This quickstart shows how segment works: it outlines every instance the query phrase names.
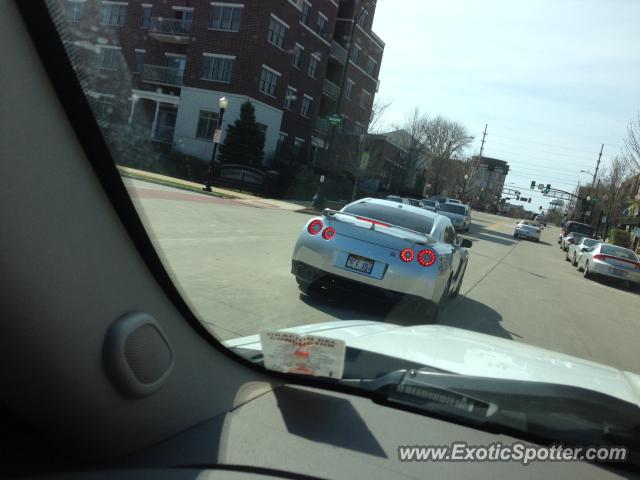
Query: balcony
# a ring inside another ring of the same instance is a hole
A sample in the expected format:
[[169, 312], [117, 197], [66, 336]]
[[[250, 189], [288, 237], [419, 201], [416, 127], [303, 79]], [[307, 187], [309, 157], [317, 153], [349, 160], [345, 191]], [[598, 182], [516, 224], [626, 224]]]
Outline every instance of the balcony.
[[163, 42], [184, 45], [189, 43], [192, 35], [192, 21], [179, 19], [156, 17], [151, 17], [149, 25], [148, 32], [150, 37]]
[[142, 73], [142, 82], [149, 83], [173, 86], [180, 86], [183, 82], [184, 71], [182, 69], [178, 68], [145, 64]]
[[346, 49], [336, 41], [333, 41], [331, 46], [330, 55], [339, 61], [340, 63], [345, 64], [347, 59], [347, 49]]
[[340, 87], [334, 83], [326, 79], [325, 79], [323, 83], [323, 94], [330, 98], [334, 100], [338, 99], [340, 95]]

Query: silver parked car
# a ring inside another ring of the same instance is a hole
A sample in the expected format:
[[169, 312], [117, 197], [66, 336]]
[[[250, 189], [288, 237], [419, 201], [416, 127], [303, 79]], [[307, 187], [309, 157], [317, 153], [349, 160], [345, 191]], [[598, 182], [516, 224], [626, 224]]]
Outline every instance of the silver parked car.
[[436, 212], [440, 209], [440, 204], [441, 203], [436, 200], [432, 199], [426, 199], [426, 198], [421, 201], [422, 203], [423, 208], [424, 208], [431, 211]]
[[522, 220], [516, 224], [514, 232], [514, 238], [526, 238], [539, 242], [541, 233], [541, 229], [536, 222], [529, 220]]
[[459, 231], [465, 232], [469, 230], [471, 223], [470, 206], [459, 203], [452, 203], [448, 201], [441, 204], [438, 213], [449, 218], [455, 229]]
[[423, 313], [428, 321], [437, 321], [448, 297], [458, 296], [468, 261], [468, 250], [472, 241], [465, 239], [460, 241], [449, 219], [421, 208], [385, 200], [366, 198], [349, 204], [339, 211], [325, 210], [322, 215], [311, 219], [304, 227], [294, 248], [292, 259], [292, 271], [301, 290], [305, 292], [314, 284], [340, 288], [373, 290], [377, 294], [399, 299], [405, 297]]
[[569, 244], [568, 250], [566, 251], [565, 258], [566, 261], [571, 261], [573, 266], [577, 266], [582, 253], [586, 251], [600, 242], [598, 240], [586, 237], [582, 237], [578, 243], [573, 244]]
[[607, 243], [599, 243], [583, 252], [578, 261], [578, 271], [584, 272], [584, 277], [589, 278], [596, 275], [627, 281], [630, 285], [636, 288], [640, 285], [640, 259], [632, 250]]

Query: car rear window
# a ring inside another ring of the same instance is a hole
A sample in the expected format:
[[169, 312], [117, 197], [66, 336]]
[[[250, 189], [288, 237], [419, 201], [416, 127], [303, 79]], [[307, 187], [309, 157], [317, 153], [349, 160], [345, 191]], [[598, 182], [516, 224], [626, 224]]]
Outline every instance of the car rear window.
[[461, 215], [465, 215], [466, 214], [466, 210], [464, 206], [462, 205], [458, 205], [446, 203], [440, 206], [440, 210], [443, 211], [457, 214]]
[[597, 240], [593, 239], [584, 239], [583, 241], [583, 245], [588, 246], [590, 247], [599, 243]]
[[365, 217], [408, 229], [420, 233], [430, 233], [433, 227], [433, 220], [426, 215], [409, 211], [400, 206], [389, 206], [363, 202], [345, 208], [343, 211], [351, 214]]
[[600, 253], [619, 257], [635, 261], [638, 261], [638, 258], [633, 251], [624, 248], [608, 245], [603, 245], [600, 250]]
[[585, 235], [589, 235], [589, 236], [593, 234], [593, 227], [589, 225], [577, 223], [574, 223], [567, 226], [567, 232], [575, 232], [580, 233]]

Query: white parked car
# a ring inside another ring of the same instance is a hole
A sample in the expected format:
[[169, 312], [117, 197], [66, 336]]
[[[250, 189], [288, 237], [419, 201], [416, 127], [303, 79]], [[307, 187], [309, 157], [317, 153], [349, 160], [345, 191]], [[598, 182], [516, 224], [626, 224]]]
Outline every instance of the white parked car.
[[530, 239], [536, 242], [539, 242], [541, 233], [541, 229], [536, 222], [529, 220], [521, 220], [518, 224], [517, 222], [514, 232], [514, 238], [525, 238]]
[[573, 266], [577, 266], [581, 256], [583, 252], [585, 252], [590, 248], [601, 242], [595, 239], [584, 237], [577, 243], [573, 244], [569, 244], [568, 250], [566, 252], [565, 260], [572, 262]]
[[626, 281], [630, 287], [636, 288], [640, 287], [640, 260], [636, 254], [632, 250], [611, 244], [605, 243], [599, 243], [583, 252], [578, 262], [578, 271], [584, 272], [584, 278], [591, 278], [596, 275]]

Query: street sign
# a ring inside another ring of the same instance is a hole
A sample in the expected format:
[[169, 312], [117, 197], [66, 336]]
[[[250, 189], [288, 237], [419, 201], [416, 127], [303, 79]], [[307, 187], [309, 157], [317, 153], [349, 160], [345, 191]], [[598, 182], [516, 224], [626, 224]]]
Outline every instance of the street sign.
[[213, 142], [217, 144], [221, 143], [221, 129], [215, 129], [213, 137]]
[[326, 120], [328, 125], [331, 126], [342, 126], [343, 122], [343, 117], [339, 115], [335, 114], [327, 116]]
[[538, 189], [539, 190], [543, 190], [544, 188], [544, 186], [541, 182], [540, 185], [539, 183], [537, 187]]

